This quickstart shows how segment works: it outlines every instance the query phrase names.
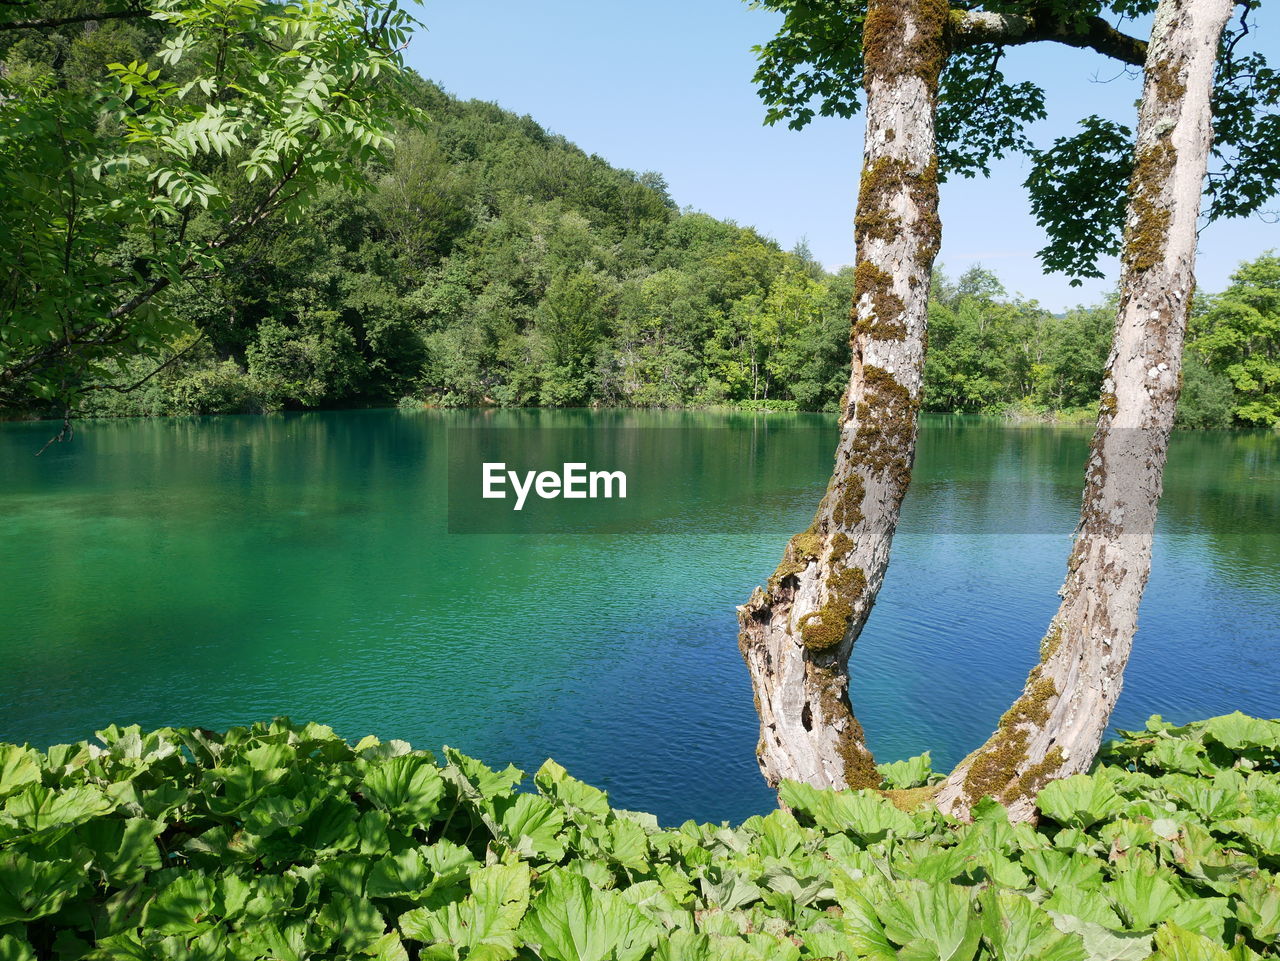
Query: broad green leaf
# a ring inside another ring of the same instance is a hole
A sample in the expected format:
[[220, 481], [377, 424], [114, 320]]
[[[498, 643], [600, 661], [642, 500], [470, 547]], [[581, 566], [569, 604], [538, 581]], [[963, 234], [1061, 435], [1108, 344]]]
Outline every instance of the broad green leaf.
[[1080, 918], [1054, 913], [1054, 925], [1063, 932], [1080, 935], [1088, 961], [1146, 961], [1152, 950], [1151, 935], [1120, 932]]
[[1096, 775], [1079, 774], [1052, 782], [1042, 789], [1037, 799], [1037, 806], [1041, 812], [1062, 824], [1085, 828], [1114, 816], [1123, 808], [1123, 802], [1109, 781]]
[[85, 866], [68, 860], [54, 861], [35, 861], [16, 851], [0, 851], [0, 926], [15, 922], [28, 922], [57, 912], [87, 881]]
[[526, 917], [521, 930], [540, 947], [540, 956], [548, 961], [640, 961], [658, 941], [658, 928], [637, 909], [614, 892], [595, 891], [583, 876], [557, 871], [551, 876]]
[[36, 961], [36, 957], [29, 943], [11, 935], [0, 935], [0, 961]]
[[974, 908], [972, 889], [949, 884], [928, 884], [916, 881], [897, 881], [892, 886], [893, 897], [876, 903], [875, 907], [889, 939], [901, 946], [900, 958], [912, 961], [969, 961], [974, 956], [982, 935], [981, 919]]
[[867, 791], [819, 791], [807, 785], [784, 781], [779, 790], [779, 797], [789, 808], [806, 812], [821, 828], [835, 832], [850, 832], [868, 844], [883, 840], [890, 835], [901, 837], [916, 837], [922, 833], [910, 816], [899, 810], [883, 796]]
[[1156, 951], [1152, 958], [1160, 961], [1232, 961], [1232, 956], [1220, 943], [1193, 931], [1185, 929], [1172, 921], [1159, 926], [1155, 934], [1155, 943]]
[[[524, 858], [540, 857], [553, 862], [559, 861], [565, 854], [564, 843], [559, 836], [564, 827], [564, 819], [559, 809], [544, 797], [530, 794], [521, 794], [502, 806], [499, 822], [514, 851]], [[634, 830], [640, 831], [637, 825]]]
[[37, 783], [42, 779], [38, 753], [31, 749], [10, 744], [0, 744], [0, 801], [29, 784]]
[[1165, 878], [1139, 869], [1124, 871], [1116, 880], [1106, 884], [1104, 890], [1110, 900], [1119, 910], [1122, 918], [1127, 921], [1127, 927], [1133, 930], [1143, 930], [1153, 928], [1162, 921], [1170, 917], [1172, 913], [1185, 899]]
[[146, 872], [162, 868], [163, 860], [155, 839], [166, 829], [162, 822], [138, 818], [122, 819], [96, 819], [80, 826], [75, 833], [93, 854], [92, 867], [117, 885], [125, 886], [142, 880]]
[[889, 789], [906, 789], [926, 785], [932, 772], [930, 751], [908, 759], [877, 765], [877, 769], [882, 778], [882, 787]]
[[1011, 892], [989, 889], [981, 896], [983, 934], [994, 957], [1004, 961], [1085, 961], [1086, 955], [1082, 939], [1078, 935], [1064, 933], [1054, 926], [1053, 918], [1025, 896]]
[[384, 761], [373, 763], [364, 775], [363, 791], [374, 804], [402, 823], [425, 826], [438, 811], [438, 803], [444, 792], [444, 782], [437, 767], [429, 757], [413, 754], [394, 757]]
[[1231, 714], [1210, 719], [1204, 725], [1205, 733], [1232, 752], [1241, 752], [1253, 748], [1280, 748], [1280, 723], [1249, 717], [1237, 711]]
[[542, 793], [562, 805], [580, 810], [586, 814], [598, 818], [605, 818], [609, 812], [608, 798], [605, 792], [599, 790], [569, 776], [564, 768], [553, 761], [547, 760], [535, 775], [535, 783]]

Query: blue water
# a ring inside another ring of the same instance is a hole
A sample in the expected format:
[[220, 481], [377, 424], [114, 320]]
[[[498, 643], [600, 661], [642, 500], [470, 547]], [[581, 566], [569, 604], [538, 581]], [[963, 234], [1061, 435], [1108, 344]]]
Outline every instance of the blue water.
[[[84, 738], [108, 723], [231, 725], [282, 714], [329, 723], [345, 736], [399, 737], [430, 749], [446, 743], [497, 765], [513, 762], [531, 772], [548, 756], [608, 791], [617, 806], [656, 812], [666, 824], [689, 818], [736, 821], [773, 805], [753, 762], [757, 732], [749, 683], [736, 648], [735, 607], [771, 572], [789, 535], [805, 527], [823, 490], [836, 432], [828, 419], [809, 415], [547, 412], [406, 414], [375, 412], [83, 423], [74, 441], [33, 456], [50, 431], [48, 424], [0, 424], [0, 740], [47, 745]], [[1088, 431], [928, 417], [886, 584], [852, 662], [854, 704], [880, 761], [931, 751], [937, 768], [953, 763], [983, 740], [1020, 688], [1057, 599], [1078, 506]], [[1280, 438], [1275, 433], [1178, 434], [1171, 454], [1151, 580], [1115, 724], [1138, 727], [1153, 712], [1180, 721], [1236, 710], [1274, 717], [1280, 707]], [[449, 533], [446, 498], [447, 426], [590, 427], [675, 427], [721, 431], [724, 450], [668, 457], [652, 471], [671, 493], [666, 524], [610, 534]], [[784, 459], [755, 459], [784, 445]]]

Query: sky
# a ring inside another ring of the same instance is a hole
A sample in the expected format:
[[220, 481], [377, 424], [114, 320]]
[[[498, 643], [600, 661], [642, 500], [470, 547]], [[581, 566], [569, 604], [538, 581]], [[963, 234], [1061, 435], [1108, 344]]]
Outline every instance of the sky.
[[[803, 238], [817, 259], [831, 269], [853, 262], [853, 219], [863, 131], [861, 119], [817, 118], [801, 131], [763, 125], [764, 110], [751, 79], [756, 64], [752, 47], [774, 36], [781, 16], [749, 7], [743, 0], [541, 0], [537, 3], [508, 0], [424, 0], [415, 15], [423, 22], [407, 51], [408, 64], [458, 97], [491, 101], [535, 121], [618, 167], [663, 173], [677, 204], [754, 227], [789, 250]], [[998, 274], [1008, 290], [1055, 310], [1097, 301], [1115, 286], [1118, 270], [1114, 261], [1102, 263], [1108, 277], [1073, 288], [1065, 276], [1043, 273], [1034, 254], [1046, 241], [1030, 213], [1025, 190], [1026, 160], [1012, 157], [993, 165], [991, 179], [955, 180], [942, 186], [943, 243], [938, 262], [952, 276], [978, 263]], [[1045, 43], [1010, 49], [1004, 63], [1009, 80], [1034, 79], [1046, 89], [1048, 117], [1030, 131], [1041, 145], [1072, 132], [1077, 120], [1094, 112], [1133, 125], [1140, 88], [1138, 75], [1093, 53]], [[1208, 225], [1202, 230], [1197, 274], [1200, 290], [1221, 290], [1238, 264], [1280, 244], [1280, 225], [1257, 217]], [[1255, 26], [1259, 47], [1280, 62], [1280, 26], [1268, 32]]]

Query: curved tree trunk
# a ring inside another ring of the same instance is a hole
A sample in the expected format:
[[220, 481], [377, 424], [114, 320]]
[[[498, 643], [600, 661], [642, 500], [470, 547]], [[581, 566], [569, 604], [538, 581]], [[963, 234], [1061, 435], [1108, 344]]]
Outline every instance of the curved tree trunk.
[[1034, 817], [1034, 796], [1045, 782], [1089, 769], [1117, 700], [1136, 628], [1138, 607], [1150, 569], [1152, 540], [1167, 448], [1179, 391], [1182, 344], [1192, 296], [1197, 220], [1211, 139], [1210, 93], [1220, 38], [1231, 11], [1232, 0], [1161, 0], [1155, 18], [1147, 61], [1127, 219], [1119, 311], [1086, 478], [1081, 517], [1059, 608], [1042, 643], [1040, 664], [1030, 673], [1024, 690], [985, 745], [959, 765], [938, 793], [939, 808], [963, 818], [984, 795], [998, 798], [1018, 820]]
[[891, 543], [914, 458], [931, 269], [940, 239], [934, 131], [934, 116], [948, 12], [947, 0], [870, 0], [864, 31], [866, 126], [863, 169], [856, 218], [857, 253], [851, 339], [853, 358], [849, 385], [841, 405], [840, 437], [832, 478], [810, 528], [792, 538], [773, 577], [739, 609], [740, 647], [752, 678], [762, 727], [756, 757], [770, 786], [785, 778], [823, 787], [875, 787], [881, 782], [848, 699], [847, 659], [885, 576]]

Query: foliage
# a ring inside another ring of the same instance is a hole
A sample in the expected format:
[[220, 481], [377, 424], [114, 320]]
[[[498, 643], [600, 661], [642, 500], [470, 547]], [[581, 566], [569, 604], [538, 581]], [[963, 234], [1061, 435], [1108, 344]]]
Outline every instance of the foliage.
[[[789, 782], [782, 789], [788, 807], [733, 827], [693, 823], [663, 830], [651, 816], [611, 809], [607, 797], [548, 761], [534, 778], [535, 793], [519, 789], [524, 775], [511, 767], [497, 772], [446, 747], [442, 764], [399, 741], [346, 743], [326, 727], [275, 722], [228, 730], [107, 728], [91, 743], [37, 750], [0, 745], [0, 958], [337, 958], [586, 961], [740, 961], [834, 959], [1187, 959], [1238, 961], [1277, 956], [1280, 933], [1280, 723], [1235, 714], [1179, 728], [1153, 717], [1144, 731], [1124, 733], [1094, 772], [1051, 784], [1040, 794], [1041, 826], [1012, 826], [995, 802], [979, 804], [973, 824], [951, 822], [928, 808], [906, 813], [875, 791], [829, 793]], [[889, 766], [896, 786], [929, 776], [926, 759]]]
[[[149, 0], [144, 4], [104, 10], [99, 27], [43, 36], [40, 28], [5, 33], [0, 86], [0, 203], [6, 230], [0, 240], [0, 387], [67, 404], [88, 376], [109, 376], [116, 361], [143, 354], [158, 357], [191, 326], [157, 296], [190, 276], [215, 273], [227, 267], [227, 254], [270, 218], [289, 219], [326, 186], [361, 189], [370, 164], [386, 159], [393, 125], [416, 116], [404, 97], [400, 51], [413, 20], [392, 1], [346, 0], [282, 5], [256, 0]], [[50, 16], [79, 5], [55, 2], [41, 7]], [[145, 27], [117, 23], [112, 17], [141, 17]]]
[[[1081, 132], [1044, 146], [1036, 145], [1025, 131], [1045, 114], [1043, 89], [1033, 80], [1009, 81], [1000, 67], [1004, 48], [992, 42], [951, 51], [943, 67], [938, 90], [936, 126], [939, 174], [989, 175], [991, 161], [1017, 152], [1029, 156], [1031, 171], [1025, 183], [1037, 221], [1050, 239], [1039, 255], [1048, 270], [1068, 273], [1076, 285], [1085, 277], [1099, 277], [1098, 257], [1118, 251], [1134, 150], [1132, 128], [1093, 115], [1080, 121]], [[1258, 4], [1244, 2], [1224, 35], [1213, 92], [1215, 133], [1205, 212], [1210, 220], [1254, 214], [1275, 197], [1280, 177], [1280, 77], [1254, 42], [1258, 32], [1249, 19]], [[862, 32], [867, 13], [866, 0], [748, 0], [752, 5], [784, 14], [776, 36], [756, 48], [759, 62], [754, 78], [770, 124], [785, 119], [793, 129], [803, 127], [816, 115], [849, 117], [859, 109], [862, 94]], [[954, 3], [953, 8], [1028, 17], [1036, 23], [1061, 25], [1046, 38], [1078, 43], [1071, 35], [1084, 33], [1092, 16], [1121, 22], [1152, 12], [1156, 5], [1148, 0], [1091, 0], [1087, 2], [1012, 0]]]
[[1193, 321], [1191, 349], [1200, 357], [1211, 372], [1225, 378], [1235, 391], [1231, 415], [1239, 422], [1248, 426], [1272, 427], [1280, 424], [1280, 257], [1270, 253], [1240, 267], [1227, 290], [1210, 300], [1209, 308]]

